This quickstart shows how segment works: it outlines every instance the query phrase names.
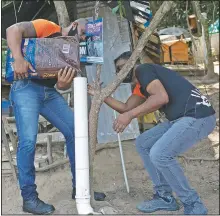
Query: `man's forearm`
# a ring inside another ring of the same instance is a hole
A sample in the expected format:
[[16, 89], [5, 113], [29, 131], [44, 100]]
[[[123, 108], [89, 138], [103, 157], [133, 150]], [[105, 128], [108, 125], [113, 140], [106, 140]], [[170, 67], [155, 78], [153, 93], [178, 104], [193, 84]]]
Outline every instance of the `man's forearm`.
[[127, 111], [127, 109], [126, 111], [127, 106], [126, 104], [117, 100], [112, 97], [108, 96], [110, 97], [108, 97], [103, 101], [114, 110], [115, 110], [120, 113], [123, 113]]
[[69, 85], [64, 87], [59, 86], [59, 85], [58, 81], [56, 85], [57, 89], [64, 91], [68, 90], [69, 89], [70, 89], [72, 84]]
[[162, 106], [166, 104], [166, 102], [162, 99], [160, 97], [156, 96], [152, 95], [154, 96], [150, 96], [144, 103], [133, 109], [129, 111], [130, 116], [132, 116], [132, 118], [136, 118], [145, 114], [148, 114], [157, 110], [162, 107]]
[[6, 30], [7, 38], [7, 42], [8, 46], [10, 49], [12, 53], [12, 55], [14, 59], [18, 59], [23, 58], [23, 56], [21, 50], [22, 34], [23, 33], [19, 30], [18, 26], [14, 25], [10, 27]]

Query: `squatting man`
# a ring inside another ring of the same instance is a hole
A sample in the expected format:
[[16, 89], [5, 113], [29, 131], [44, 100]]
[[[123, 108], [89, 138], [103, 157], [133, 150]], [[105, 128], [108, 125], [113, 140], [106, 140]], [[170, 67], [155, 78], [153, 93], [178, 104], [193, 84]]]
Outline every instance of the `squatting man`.
[[[180, 154], [184, 153], [202, 139], [208, 136], [214, 129], [216, 122], [215, 111], [205, 96], [201, 94], [199, 90], [184, 78], [177, 73], [171, 70], [156, 64], [141, 64], [137, 62], [133, 70], [133, 82], [136, 83], [133, 93], [128, 99], [126, 103], [121, 102], [111, 97], [105, 98], [104, 102], [113, 109], [120, 113], [113, 126], [114, 130], [118, 133], [123, 132], [133, 118], [146, 114], [151, 113], [157, 110], [164, 113], [168, 120], [143, 133], [136, 139], [136, 148], [143, 161], [145, 169], [147, 170], [153, 183], [154, 192], [152, 200], [146, 200], [137, 205], [137, 209], [145, 213], [150, 213], [158, 210], [175, 211], [179, 209], [179, 205], [171, 193], [174, 192], [183, 204], [184, 208], [184, 214], [189, 215], [203, 215], [207, 214], [207, 210], [196, 191], [191, 187], [180, 166], [175, 158]], [[129, 52], [125, 52], [115, 60], [116, 68], [116, 72], [120, 71], [132, 54]], [[94, 88], [89, 84], [88, 91], [89, 95], [94, 95]]]

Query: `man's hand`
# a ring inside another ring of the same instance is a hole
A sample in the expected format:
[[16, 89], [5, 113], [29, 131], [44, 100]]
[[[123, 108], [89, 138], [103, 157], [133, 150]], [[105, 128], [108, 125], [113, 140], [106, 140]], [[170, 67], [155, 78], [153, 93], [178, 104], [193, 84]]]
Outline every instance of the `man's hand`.
[[87, 91], [90, 96], [94, 96], [95, 92], [94, 86], [92, 84], [88, 84], [87, 87]]
[[64, 90], [69, 89], [76, 74], [76, 73], [75, 69], [71, 68], [69, 68], [65, 67], [64, 69], [60, 69], [58, 73], [58, 77], [57, 88], [61, 90]]
[[35, 71], [31, 64], [22, 57], [23, 58], [19, 58], [15, 59], [14, 63], [13, 64], [14, 74], [14, 78], [17, 79], [21, 79], [28, 78], [28, 69], [30, 69], [33, 73], [31, 74], [35, 74]]
[[117, 119], [115, 121], [113, 125], [113, 129], [118, 133], [123, 132], [124, 130], [129, 124], [133, 118], [129, 112], [125, 112], [125, 113], [119, 115]]
[[[90, 96], [94, 96], [95, 94], [95, 82], [91, 83], [93, 84], [88, 84], [87, 87], [87, 91]], [[103, 83], [104, 82], [99, 82], [99, 87], [101, 87]]]

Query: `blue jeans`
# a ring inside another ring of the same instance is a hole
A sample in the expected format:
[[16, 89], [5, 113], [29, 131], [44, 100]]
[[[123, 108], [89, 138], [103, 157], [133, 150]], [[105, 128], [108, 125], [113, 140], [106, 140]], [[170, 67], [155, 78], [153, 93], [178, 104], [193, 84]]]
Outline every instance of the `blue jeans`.
[[174, 191], [181, 201], [186, 204], [190, 204], [195, 201], [199, 199], [198, 195], [195, 190], [191, 188], [182, 170], [175, 157], [191, 148], [191, 147], [202, 139], [208, 136], [213, 130], [215, 128], [216, 120], [215, 115], [200, 119], [196, 119], [191, 117], [183, 117], [174, 121], [170, 122], [164, 122], [145, 132], [138, 137], [136, 141], [136, 146], [137, 150], [141, 157], [144, 163], [144, 165], [150, 176], [154, 186], [154, 192], [162, 196], [171, 195], [172, 191]]
[[20, 80], [13, 83], [10, 94], [10, 98], [14, 111], [18, 137], [17, 160], [17, 164], [19, 175], [19, 182], [22, 196], [24, 200], [34, 199], [38, 195], [36, 191], [34, 159], [35, 155], [35, 148], [38, 131], [38, 125], [39, 113], [43, 116], [57, 128], [62, 132], [66, 140], [67, 150], [70, 162], [72, 174], [72, 183], [75, 187], [75, 156], [74, 133], [74, 114], [62, 96], [57, 92], [55, 88], [50, 88], [39, 85], [29, 80]]

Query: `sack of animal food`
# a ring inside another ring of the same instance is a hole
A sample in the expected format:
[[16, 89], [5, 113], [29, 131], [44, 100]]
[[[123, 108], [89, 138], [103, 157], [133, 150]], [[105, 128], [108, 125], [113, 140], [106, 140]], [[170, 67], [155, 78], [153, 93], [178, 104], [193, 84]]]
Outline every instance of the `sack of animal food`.
[[[79, 41], [77, 36], [59, 36], [61, 37], [49, 38], [27, 38], [22, 40], [21, 49], [24, 57], [27, 61], [31, 63], [37, 74], [37, 75], [31, 76], [32, 71], [28, 71], [29, 75], [28, 79], [43, 79], [56, 78], [59, 70], [66, 67], [73, 67], [78, 73], [80, 70], [80, 66], [79, 45]], [[14, 80], [14, 72], [13, 65], [14, 59], [10, 50], [8, 48], [6, 58], [6, 70], [5, 77], [6, 81], [11, 82]]]

